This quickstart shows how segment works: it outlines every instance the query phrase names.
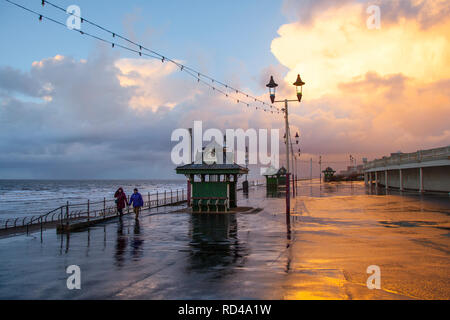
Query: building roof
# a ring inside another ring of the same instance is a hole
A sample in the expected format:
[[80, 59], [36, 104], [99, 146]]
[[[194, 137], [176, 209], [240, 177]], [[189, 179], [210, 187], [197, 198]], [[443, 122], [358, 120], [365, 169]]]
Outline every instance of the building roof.
[[277, 175], [278, 171], [278, 169], [277, 169], [272, 166], [268, 167], [263, 175], [264, 176], [270, 176]]
[[279, 169], [277, 169], [272, 166], [270, 166], [270, 167], [266, 169], [265, 174], [264, 172], [263, 176], [274, 176], [276, 175], [281, 176], [286, 175], [287, 170], [283, 167], [282, 167]]
[[175, 172], [178, 174], [246, 174], [250, 171], [246, 168], [235, 164], [207, 164], [205, 163], [201, 164], [197, 164], [189, 164], [177, 167]]
[[246, 168], [234, 163], [234, 156], [233, 152], [229, 152], [215, 141], [211, 141], [207, 146], [202, 149], [202, 152], [197, 152], [194, 163], [176, 167], [176, 174], [248, 174], [249, 170]]

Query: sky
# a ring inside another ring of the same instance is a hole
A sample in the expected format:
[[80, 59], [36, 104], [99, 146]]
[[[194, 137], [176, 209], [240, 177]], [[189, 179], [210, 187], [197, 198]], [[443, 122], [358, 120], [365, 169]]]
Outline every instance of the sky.
[[[266, 84], [272, 74], [279, 85], [276, 98], [295, 98], [294, 80], [299, 72], [306, 83], [302, 103], [289, 104], [291, 131], [300, 133], [300, 175], [309, 175], [309, 159], [313, 159], [314, 173], [318, 175], [317, 158], [322, 155], [323, 163], [339, 170], [350, 164], [350, 153], [360, 162], [365, 157], [370, 160], [398, 151], [407, 152], [450, 145], [450, 2], [445, 0], [303, 1], [299, 0], [197, 1], [158, 1], [52, 0], [63, 8], [73, 4], [80, 6], [82, 16], [204, 73], [269, 102]], [[202, 120], [204, 128], [235, 129], [280, 129], [282, 138], [284, 127], [283, 116], [243, 107], [200, 84], [171, 64], [139, 56], [99, 42], [45, 20], [41, 22], [31, 14], [0, 0], [0, 36], [3, 40], [0, 57], [0, 179], [127, 179], [176, 178], [169, 154], [175, 144], [169, 140], [174, 129], [192, 127], [195, 120]], [[36, 0], [13, 0], [58, 20], [66, 21], [66, 15]], [[366, 11], [371, 4], [380, 7], [380, 28], [368, 28], [367, 21], [371, 14]], [[82, 30], [113, 40], [111, 36], [83, 23]], [[260, 170], [252, 170], [252, 175], [256, 177]]]

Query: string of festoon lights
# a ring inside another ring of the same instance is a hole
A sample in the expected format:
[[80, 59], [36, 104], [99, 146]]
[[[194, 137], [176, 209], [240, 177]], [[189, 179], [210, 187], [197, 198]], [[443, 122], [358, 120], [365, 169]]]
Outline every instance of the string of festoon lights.
[[[37, 16], [39, 21], [47, 20], [52, 22], [69, 30], [77, 32], [81, 35], [89, 37], [104, 43], [108, 44], [113, 48], [119, 48], [136, 54], [140, 57], [146, 57], [160, 60], [163, 63], [171, 63], [177, 66], [181, 72], [184, 72], [194, 78], [199, 83], [201, 83], [216, 92], [231, 100], [248, 108], [254, 108], [258, 110], [274, 114], [278, 114], [282, 113], [281, 109], [271, 104], [264, 102], [256, 97], [207, 75], [195, 69], [180, 63], [162, 54], [148, 48], [128, 38], [110, 30], [94, 22], [76, 14], [67, 12], [63, 7], [46, 0], [39, 0], [43, 7], [47, 5], [64, 12], [65, 14], [79, 19], [81, 23], [87, 23], [109, 34], [113, 40], [109, 40], [97, 35], [75, 28], [69, 29], [65, 23], [38, 12], [27, 7], [10, 0], [3, 0]], [[114, 39], [122, 39], [133, 47], [126, 46], [116, 42]]]

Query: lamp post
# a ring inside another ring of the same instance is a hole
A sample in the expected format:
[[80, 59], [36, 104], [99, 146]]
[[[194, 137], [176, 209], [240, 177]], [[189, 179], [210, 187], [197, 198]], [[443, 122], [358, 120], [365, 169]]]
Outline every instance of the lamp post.
[[322, 157], [320, 154], [319, 159], [319, 168], [320, 182], [321, 184], [321, 178], [322, 180], [321, 176], [322, 170], [321, 171], [322, 166], [321, 168], [322, 162]]
[[[295, 162], [296, 160], [295, 165], [295, 187], [297, 187], [298, 173], [297, 171], [298, 169], [297, 157], [295, 154]], [[298, 132], [297, 132], [295, 137], [296, 139], [296, 145], [299, 145], [299, 139], [300, 137]], [[294, 150], [291, 150], [293, 154], [294, 154]]]
[[285, 121], [286, 143], [286, 161], [287, 179], [286, 202], [286, 213], [289, 214], [290, 212], [289, 184], [290, 170], [290, 160], [289, 162], [290, 150], [289, 146], [290, 140], [289, 133], [288, 102], [301, 102], [303, 93], [302, 92], [302, 88], [305, 84], [301, 78], [299, 74], [296, 81], [292, 85], [296, 86], [297, 100], [287, 100], [289, 99], [281, 100], [275, 100], [276, 96], [276, 89], [278, 85], [274, 80], [272, 75], [268, 84], [266, 85], [269, 89], [270, 98], [272, 103], [284, 103], [285, 105], [283, 110], [285, 114]]

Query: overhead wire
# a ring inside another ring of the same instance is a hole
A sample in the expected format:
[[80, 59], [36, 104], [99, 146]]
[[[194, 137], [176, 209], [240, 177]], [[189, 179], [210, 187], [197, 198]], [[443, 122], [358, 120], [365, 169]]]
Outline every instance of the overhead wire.
[[[177, 66], [181, 71], [186, 73], [204, 85], [232, 100], [247, 107], [255, 107], [256, 110], [261, 110], [265, 112], [281, 114], [283, 112], [277, 107], [263, 101], [254, 96], [216, 79], [201, 72], [193, 68], [183, 64], [160, 53], [134, 41], [97, 23], [82, 16], [69, 12], [62, 7], [50, 1], [44, 0], [40, 0], [42, 6], [48, 5], [63, 12], [67, 15], [80, 19], [80, 23], [87, 23], [103, 31], [108, 33], [114, 38], [120, 39], [137, 48], [131, 48], [116, 42], [108, 40], [104, 38], [76, 28], [69, 29], [97, 40], [109, 44], [113, 48], [117, 47], [137, 54], [141, 57], [142, 56], [161, 60], [162, 63], [169, 62]], [[10, 0], [4, 0], [7, 2], [29, 12], [38, 16], [40, 22], [44, 19], [48, 20], [60, 26], [67, 28], [66, 24], [62, 22]], [[220, 85], [222, 89], [215, 85], [214, 84]], [[248, 99], [252, 100], [251, 103]]]

